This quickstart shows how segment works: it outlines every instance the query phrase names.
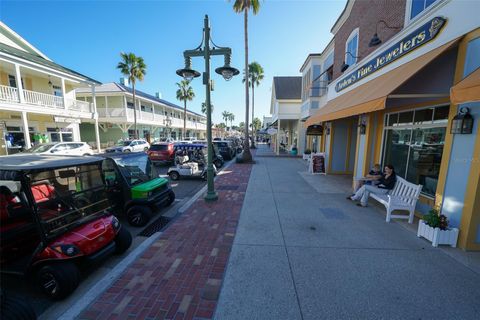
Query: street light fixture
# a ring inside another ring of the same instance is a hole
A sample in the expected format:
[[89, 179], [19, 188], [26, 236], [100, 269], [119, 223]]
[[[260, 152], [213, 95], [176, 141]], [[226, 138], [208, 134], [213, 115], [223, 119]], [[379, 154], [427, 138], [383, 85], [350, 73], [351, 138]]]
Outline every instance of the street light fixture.
[[166, 128], [167, 133], [167, 137], [165, 138], [169, 138], [171, 137], [170, 134], [170, 129], [172, 122], [171, 117], [167, 115], [165, 119], [163, 119], [163, 122]]
[[219, 47], [210, 39], [210, 29], [208, 15], [205, 15], [203, 33], [203, 38], [201, 44], [196, 48], [192, 50], [187, 50], [183, 53], [185, 60], [185, 68], [177, 70], [176, 73], [188, 81], [200, 76], [199, 72], [191, 68], [191, 57], [203, 57], [205, 61], [205, 71], [203, 74], [203, 83], [206, 87], [206, 96], [207, 134], [207, 147], [208, 151], [207, 162], [207, 192], [204, 198], [207, 201], [214, 201], [218, 199], [218, 194], [214, 191], [214, 181], [213, 183], [214, 173], [212, 160], [213, 158], [212, 140], [211, 103], [211, 99], [210, 95], [212, 84], [210, 78], [210, 57], [214, 55], [223, 55], [225, 60], [224, 66], [215, 69], [216, 73], [222, 75], [227, 82], [234, 76], [239, 74], [239, 70], [230, 66], [231, 53], [231, 49], [227, 47]]

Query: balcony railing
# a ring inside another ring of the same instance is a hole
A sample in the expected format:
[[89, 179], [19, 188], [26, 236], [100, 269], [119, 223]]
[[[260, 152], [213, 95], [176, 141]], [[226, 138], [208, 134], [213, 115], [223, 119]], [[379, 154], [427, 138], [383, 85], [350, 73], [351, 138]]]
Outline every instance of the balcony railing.
[[91, 105], [89, 102], [76, 100], [74, 99], [66, 99], [67, 104], [67, 108], [73, 110], [83, 112], [92, 112]]
[[11, 102], [19, 102], [19, 98], [17, 89], [13, 87], [5, 86], [0, 86], [0, 100]]
[[61, 97], [43, 93], [27, 90], [23, 90], [25, 99], [25, 102], [29, 104], [39, 105], [57, 108], [64, 108], [63, 102], [63, 98]]
[[[63, 97], [27, 90], [23, 89], [24, 102], [28, 104], [59, 109], [65, 109]], [[11, 102], [19, 103], [20, 101], [18, 93], [18, 89], [13, 87], [0, 85], [0, 100]], [[71, 110], [89, 113], [92, 112], [91, 105], [89, 102], [82, 101], [66, 98], [66, 107]]]
[[[133, 121], [134, 115], [134, 110], [129, 108], [126, 110], [122, 107], [116, 107], [112, 108], [98, 108], [97, 110], [100, 118], [115, 118], [119, 120], [130, 121]], [[141, 111], [137, 110], [137, 122], [146, 121], [151, 121], [156, 123], [156, 125], [165, 126], [165, 121], [166, 117], [162, 114], [154, 113], [145, 111]], [[197, 122], [193, 121], [187, 120], [186, 125], [187, 129], [206, 130], [206, 124], [198, 121]], [[169, 127], [174, 128], [183, 128], [183, 119], [169, 117], [170, 120]]]

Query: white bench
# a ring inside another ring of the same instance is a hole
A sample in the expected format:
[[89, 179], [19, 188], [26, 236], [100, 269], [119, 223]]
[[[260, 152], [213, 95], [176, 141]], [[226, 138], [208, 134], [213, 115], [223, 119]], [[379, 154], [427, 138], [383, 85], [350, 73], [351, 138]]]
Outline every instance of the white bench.
[[[391, 218], [408, 219], [408, 223], [413, 223], [414, 214], [416, 203], [419, 197], [423, 185], [416, 185], [407, 181], [403, 178], [396, 176], [396, 183], [393, 189], [388, 194], [376, 194], [370, 193], [370, 197], [376, 200], [385, 206], [387, 211], [386, 221], [390, 223]], [[398, 214], [394, 215], [390, 214], [395, 210], [400, 210], [409, 211], [409, 215], [400, 215]]]

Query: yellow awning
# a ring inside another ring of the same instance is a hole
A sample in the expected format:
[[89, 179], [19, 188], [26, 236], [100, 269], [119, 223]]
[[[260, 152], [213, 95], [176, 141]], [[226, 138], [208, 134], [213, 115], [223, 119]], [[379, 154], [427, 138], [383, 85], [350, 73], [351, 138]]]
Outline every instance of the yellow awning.
[[458, 40], [454, 40], [421, 56], [394, 69], [330, 101], [315, 114], [308, 118], [304, 125], [306, 127], [316, 123], [323, 122], [380, 110], [386, 107], [386, 100], [391, 93], [426, 65], [452, 46]]
[[459, 104], [476, 101], [480, 101], [480, 68], [478, 68], [457, 84], [451, 88], [450, 95], [451, 102], [454, 104]]

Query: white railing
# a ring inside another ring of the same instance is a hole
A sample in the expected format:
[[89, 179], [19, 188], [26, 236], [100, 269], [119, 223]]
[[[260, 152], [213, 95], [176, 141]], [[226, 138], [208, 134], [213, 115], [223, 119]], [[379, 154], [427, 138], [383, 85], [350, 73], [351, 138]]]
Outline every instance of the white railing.
[[63, 108], [63, 97], [60, 97], [48, 94], [37, 92], [27, 90], [23, 90], [26, 103], [51, 107], [58, 108]]
[[152, 121], [154, 120], [154, 116], [153, 113], [145, 111], [140, 111], [140, 118], [143, 120], [147, 120]]
[[2, 100], [12, 102], [19, 102], [19, 98], [17, 89], [13, 87], [6, 86], [0, 85], [0, 100]]
[[[103, 108], [97, 108], [97, 110], [99, 117], [112, 118], [125, 118], [126, 116], [125, 109], [123, 108], [107, 108], [109, 109]], [[132, 112], [132, 118], [133, 116], [133, 110]]]
[[92, 112], [91, 104], [89, 102], [76, 100], [74, 99], [66, 99], [67, 104], [67, 108], [73, 110], [83, 112], [88, 112], [86, 113]]

